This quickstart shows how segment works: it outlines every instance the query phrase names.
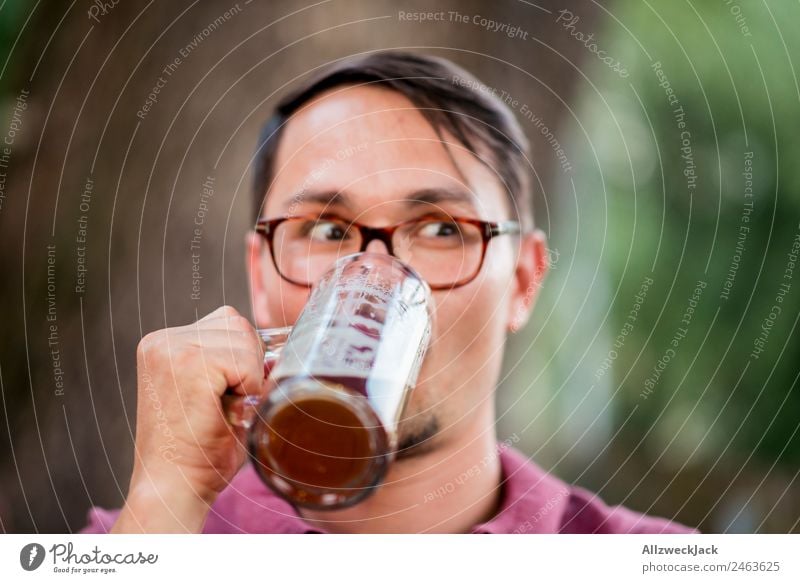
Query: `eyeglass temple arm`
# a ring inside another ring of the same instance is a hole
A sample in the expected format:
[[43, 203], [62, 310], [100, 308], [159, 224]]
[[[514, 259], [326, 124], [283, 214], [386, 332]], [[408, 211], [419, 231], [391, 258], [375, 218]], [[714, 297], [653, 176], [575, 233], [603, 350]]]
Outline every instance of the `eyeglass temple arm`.
[[489, 232], [492, 237], [507, 234], [519, 234], [521, 231], [520, 223], [516, 221], [509, 220], [507, 221], [502, 221], [489, 225]]

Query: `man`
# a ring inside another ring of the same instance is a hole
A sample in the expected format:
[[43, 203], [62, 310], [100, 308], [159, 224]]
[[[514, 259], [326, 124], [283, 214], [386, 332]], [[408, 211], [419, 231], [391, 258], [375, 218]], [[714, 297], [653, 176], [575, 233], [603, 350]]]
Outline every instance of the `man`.
[[[344, 251], [392, 252], [427, 278], [437, 278], [434, 293], [436, 332], [408, 407], [397, 457], [380, 489], [360, 504], [336, 511], [315, 511], [295, 508], [270, 491], [256, 476], [237, 433], [225, 421], [219, 398], [229, 388], [246, 395], [264, 395], [263, 351], [251, 322], [227, 306], [191, 325], [154, 332], [143, 338], [138, 351], [138, 408], [135, 464], [126, 501], [121, 511], [92, 510], [86, 532], [332, 532], [365, 533], [397, 532], [484, 533], [539, 532], [690, 532], [688, 528], [619, 507], [609, 508], [589, 492], [566, 485], [496, 438], [493, 394], [499, 377], [506, 334], [525, 324], [548, 266], [545, 236], [533, 227], [528, 175], [527, 142], [512, 113], [484, 86], [466, 72], [445, 60], [391, 50], [343, 60], [325, 69], [281, 101], [265, 130], [257, 154], [255, 218], [286, 218], [284, 230], [269, 239], [254, 231], [246, 236], [254, 321], [259, 328], [292, 325], [307, 301], [310, 282], [289, 274], [308, 273], [315, 258], [311, 241], [337, 242]], [[383, 227], [416, 220], [407, 241], [363, 240], [354, 224]], [[431, 266], [413, 244], [422, 236], [453, 246], [453, 261]], [[465, 236], [470, 222], [481, 221], [477, 238]], [[163, 446], [166, 431], [173, 438], [167, 451]]]

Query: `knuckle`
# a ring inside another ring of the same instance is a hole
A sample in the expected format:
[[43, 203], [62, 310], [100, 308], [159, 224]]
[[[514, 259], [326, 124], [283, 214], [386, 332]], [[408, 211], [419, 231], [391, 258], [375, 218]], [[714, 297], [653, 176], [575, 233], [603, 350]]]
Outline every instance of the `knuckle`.
[[229, 305], [223, 305], [216, 311], [221, 315], [225, 317], [233, 317], [239, 315], [238, 311], [233, 307]]
[[249, 320], [243, 316], [237, 314], [231, 320], [232, 327], [238, 330], [245, 331], [249, 331], [253, 328]]
[[157, 349], [161, 342], [163, 335], [163, 330], [157, 330], [149, 333], [142, 337], [137, 346], [137, 354], [140, 356], [148, 355]]

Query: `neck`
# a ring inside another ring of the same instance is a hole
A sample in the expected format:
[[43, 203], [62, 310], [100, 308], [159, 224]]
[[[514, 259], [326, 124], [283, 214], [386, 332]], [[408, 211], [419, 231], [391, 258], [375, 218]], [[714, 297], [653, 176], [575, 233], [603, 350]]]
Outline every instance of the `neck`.
[[491, 410], [481, 412], [473, 418], [450, 428], [457, 431], [456, 435], [448, 436], [444, 434], [435, 437], [440, 442], [426, 452], [395, 461], [390, 468], [383, 485], [371, 496], [354, 507], [335, 511], [315, 511], [303, 509], [299, 512], [305, 520], [331, 533], [458, 533], [469, 532], [473, 526], [490, 519], [496, 512], [499, 504], [501, 472], [494, 429], [494, 414]]

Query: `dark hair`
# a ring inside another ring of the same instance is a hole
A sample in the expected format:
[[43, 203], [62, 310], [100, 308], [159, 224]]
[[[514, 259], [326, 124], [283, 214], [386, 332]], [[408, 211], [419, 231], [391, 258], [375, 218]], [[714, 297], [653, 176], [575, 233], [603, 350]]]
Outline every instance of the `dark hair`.
[[275, 108], [274, 114], [262, 130], [256, 154], [254, 189], [254, 212], [257, 219], [273, 178], [275, 160], [282, 131], [290, 117], [305, 104], [326, 91], [341, 86], [375, 83], [404, 95], [420, 110], [441, 138], [444, 131], [449, 132], [474, 155], [496, 173], [505, 186], [524, 229], [532, 225], [531, 198], [527, 168], [528, 142], [514, 115], [493, 91], [463, 69], [445, 59], [402, 51], [390, 50], [345, 58], [323, 68], [299, 87], [282, 98]]

